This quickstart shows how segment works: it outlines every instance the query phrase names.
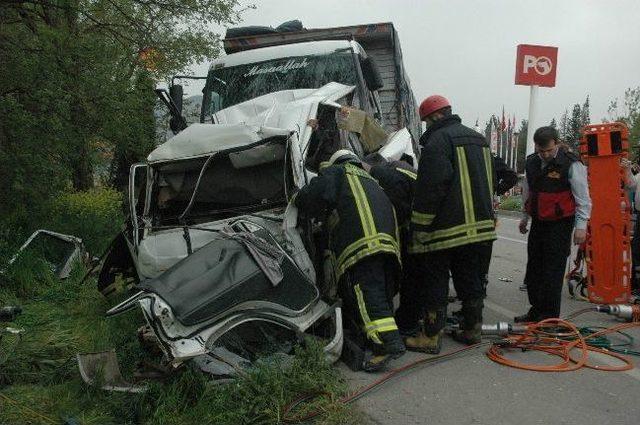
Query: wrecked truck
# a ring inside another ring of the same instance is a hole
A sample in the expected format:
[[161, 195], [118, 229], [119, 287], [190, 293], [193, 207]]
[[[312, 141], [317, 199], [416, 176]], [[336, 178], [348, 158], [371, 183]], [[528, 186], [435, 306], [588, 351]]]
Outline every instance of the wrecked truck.
[[[204, 92], [203, 113], [211, 120], [178, 129], [177, 134], [150, 154], [146, 162], [131, 166], [129, 190], [130, 221], [104, 260], [97, 284], [103, 293], [111, 293], [123, 279], [132, 283], [136, 293], [107, 312], [114, 316], [138, 305], [170, 364], [177, 366], [189, 360], [216, 377], [235, 376], [241, 368], [268, 352], [291, 352], [294, 343], [306, 335], [321, 340], [330, 361], [339, 359], [343, 341], [341, 311], [332, 270], [331, 258], [316, 223], [299, 217], [290, 201], [295, 192], [316, 175], [319, 164], [338, 148], [349, 148], [362, 157], [373, 152], [391, 161], [403, 156], [414, 157], [415, 138], [408, 127], [385, 132], [376, 113], [363, 107], [363, 99], [376, 99], [376, 88], [369, 87], [359, 68], [361, 47], [355, 41], [336, 40], [288, 45], [225, 56], [223, 66], [213, 64]], [[275, 74], [300, 71], [300, 75], [272, 79], [267, 93], [262, 94], [264, 80], [244, 99], [239, 90], [249, 84], [242, 78], [268, 75], [273, 67]], [[242, 62], [243, 69], [224, 76], [212, 72], [233, 63], [233, 59]], [[287, 63], [263, 68], [276, 55], [287, 55]], [[173, 96], [165, 97], [177, 123], [179, 119]], [[336, 60], [346, 66], [337, 74], [328, 72]], [[323, 82], [327, 75], [348, 82]], [[308, 125], [310, 119], [319, 122], [318, 128]], [[222, 97], [217, 84], [226, 88]]]
[[[244, 122], [237, 124], [194, 124], [154, 150], [145, 163], [132, 166], [130, 195], [131, 219], [122, 237], [125, 242], [138, 282], [134, 287], [140, 291], [107, 313], [117, 314], [139, 305], [170, 362], [176, 366], [190, 359], [207, 364], [207, 369], [217, 376], [233, 374], [229, 364], [248, 364], [271, 346], [279, 346], [278, 351], [290, 351], [293, 342], [306, 333], [322, 338], [328, 357], [333, 361], [339, 357], [342, 344], [342, 323], [339, 303], [335, 298], [335, 286], [329, 264], [313, 223], [298, 219], [296, 209], [288, 203], [295, 191], [316, 175], [306, 162], [314, 132], [306, 123], [321, 107], [332, 108], [338, 117], [355, 87], [330, 83], [316, 90], [306, 89], [275, 92], [229, 108], [227, 115], [244, 116]], [[411, 137], [407, 131], [399, 131], [386, 137], [377, 153], [390, 160], [412, 154]], [[117, 279], [110, 271], [124, 269], [113, 261], [124, 256], [114, 249], [106, 258], [99, 280], [100, 289], [107, 292]], [[260, 256], [252, 258], [248, 251], [257, 246], [268, 259], [278, 258], [280, 279], [272, 281], [260, 266]], [[361, 136], [354, 132], [339, 130], [345, 137], [343, 144], [360, 143]], [[141, 187], [135, 186], [139, 175], [144, 177]], [[367, 142], [359, 147], [362, 152], [370, 149]]]

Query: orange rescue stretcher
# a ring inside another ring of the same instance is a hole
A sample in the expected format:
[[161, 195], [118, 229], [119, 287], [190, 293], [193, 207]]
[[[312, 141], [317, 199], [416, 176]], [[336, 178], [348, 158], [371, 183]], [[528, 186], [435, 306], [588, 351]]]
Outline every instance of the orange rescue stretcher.
[[587, 230], [587, 239], [585, 249], [586, 259], [588, 300], [593, 303], [604, 304], [626, 303], [630, 300], [631, 275], [632, 271], [630, 241], [631, 224], [630, 213], [630, 203], [624, 187], [624, 169], [621, 165], [621, 160], [628, 157], [628, 128], [620, 122], [583, 126], [580, 147], [581, 158], [588, 167], [588, 176], [589, 188], [593, 206]]

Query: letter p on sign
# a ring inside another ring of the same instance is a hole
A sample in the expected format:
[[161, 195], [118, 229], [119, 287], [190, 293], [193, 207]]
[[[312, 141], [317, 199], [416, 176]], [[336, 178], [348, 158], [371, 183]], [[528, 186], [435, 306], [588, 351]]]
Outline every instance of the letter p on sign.
[[526, 45], [522, 44], [517, 46], [517, 53], [515, 83], [517, 85], [534, 85], [548, 87], [555, 87], [557, 63], [557, 57], [558, 47], [546, 46]]

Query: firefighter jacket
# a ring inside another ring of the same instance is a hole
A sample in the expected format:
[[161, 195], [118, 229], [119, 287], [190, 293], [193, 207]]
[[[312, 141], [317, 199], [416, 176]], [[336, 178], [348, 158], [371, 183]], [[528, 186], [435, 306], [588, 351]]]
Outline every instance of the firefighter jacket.
[[320, 171], [320, 175], [314, 178], [296, 194], [295, 204], [301, 211], [314, 218], [326, 219], [329, 235], [329, 245], [336, 258], [336, 273], [338, 280], [347, 269], [366, 257], [377, 254], [386, 253], [397, 257], [398, 265], [400, 264], [400, 253], [398, 243], [398, 231], [393, 206], [378, 183], [365, 171], [357, 165], [350, 163], [328, 166]]
[[451, 248], [468, 244], [496, 239], [492, 201], [495, 182], [495, 173], [493, 167], [493, 159], [484, 137], [478, 133], [462, 125], [457, 115], [453, 115], [434, 122], [422, 136], [420, 142], [423, 147], [420, 159], [411, 218], [411, 238], [409, 248], [409, 253], [422, 253]]
[[395, 210], [399, 227], [404, 228], [408, 228], [411, 214], [411, 208], [413, 197], [413, 191], [417, 175], [413, 169], [407, 164], [401, 161], [395, 161], [373, 166], [369, 171], [371, 176], [376, 179], [390, 200]]
[[529, 215], [535, 219], [547, 221], [557, 220], [575, 215], [576, 203], [572, 193], [569, 178], [569, 169], [573, 163], [580, 160], [576, 154], [565, 149], [559, 147], [555, 158], [544, 164], [538, 154], [532, 154], [527, 157], [525, 168], [529, 195], [525, 203], [525, 207]]

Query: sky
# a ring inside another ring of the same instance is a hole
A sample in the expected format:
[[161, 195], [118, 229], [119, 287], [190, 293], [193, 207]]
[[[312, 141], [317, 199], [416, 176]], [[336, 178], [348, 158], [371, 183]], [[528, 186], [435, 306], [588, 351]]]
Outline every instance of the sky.
[[[507, 115], [515, 116], [518, 121], [528, 116], [529, 87], [514, 85], [516, 50], [518, 43], [558, 46], [558, 58], [556, 88], [539, 88], [536, 125], [545, 125], [555, 117], [558, 121], [564, 111], [589, 96], [592, 124], [606, 117], [611, 100], [622, 97], [626, 88], [640, 86], [640, 0], [341, 0], [256, 0], [252, 2], [242, 1], [243, 5], [254, 4], [257, 9], [244, 11], [242, 25], [257, 25], [276, 26], [287, 20], [300, 19], [306, 28], [330, 27], [392, 21], [398, 33], [403, 51], [404, 61], [418, 103], [430, 94], [441, 94], [448, 98], [466, 125], [474, 125], [477, 118], [482, 126], [492, 114], [500, 115], [503, 105]], [[206, 75], [207, 63], [193, 66], [192, 73]], [[225, 28], [216, 27], [223, 36]]]

